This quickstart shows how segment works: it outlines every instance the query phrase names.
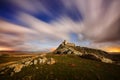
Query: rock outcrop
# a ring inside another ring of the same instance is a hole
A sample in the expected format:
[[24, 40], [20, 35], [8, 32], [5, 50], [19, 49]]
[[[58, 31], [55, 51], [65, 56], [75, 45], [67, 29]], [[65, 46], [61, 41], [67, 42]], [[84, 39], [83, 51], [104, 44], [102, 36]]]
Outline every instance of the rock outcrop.
[[106, 52], [101, 50], [84, 47], [77, 46], [76, 47], [74, 43], [68, 43], [65, 39], [54, 52], [56, 54], [72, 54], [77, 55], [81, 57], [95, 60], [100, 61], [107, 63], [114, 63], [114, 61], [109, 58], [109, 54]]
[[[15, 61], [14, 63], [12, 63], [3, 67], [2, 69], [0, 69], [0, 74], [7, 74], [9, 72], [10, 73], [10, 76], [13, 76], [16, 73], [20, 72], [24, 67], [27, 67], [32, 65], [36, 66], [36, 65], [43, 65], [43, 64], [52, 65], [56, 63], [56, 60], [54, 58], [51, 57], [51, 58], [47, 58], [45, 55], [42, 54], [37, 56], [33, 56], [33, 57], [26, 58], [19, 61]], [[39, 69], [36, 67], [36, 69]], [[10, 71], [10, 72], [9, 71]]]

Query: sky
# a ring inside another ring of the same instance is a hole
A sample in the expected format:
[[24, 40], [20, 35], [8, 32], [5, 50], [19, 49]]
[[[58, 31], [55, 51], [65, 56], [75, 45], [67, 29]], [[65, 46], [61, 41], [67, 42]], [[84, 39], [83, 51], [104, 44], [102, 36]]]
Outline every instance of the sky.
[[9, 50], [30, 51], [37, 51], [46, 50], [51, 48], [52, 49], [56, 47], [64, 40], [75, 43], [77, 45], [90, 47], [95, 48], [112, 47], [110, 46], [120, 48], [120, 0], [0, 0], [0, 50]]

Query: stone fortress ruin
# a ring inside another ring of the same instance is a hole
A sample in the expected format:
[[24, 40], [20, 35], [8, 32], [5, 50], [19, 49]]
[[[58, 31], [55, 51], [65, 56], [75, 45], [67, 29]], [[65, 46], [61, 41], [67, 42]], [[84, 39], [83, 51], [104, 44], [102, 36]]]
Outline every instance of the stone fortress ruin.
[[71, 46], [75, 47], [75, 44], [74, 43], [70, 43], [66, 41], [68, 40], [64, 40], [62, 43], [63, 46], [67, 45], [65, 46]]

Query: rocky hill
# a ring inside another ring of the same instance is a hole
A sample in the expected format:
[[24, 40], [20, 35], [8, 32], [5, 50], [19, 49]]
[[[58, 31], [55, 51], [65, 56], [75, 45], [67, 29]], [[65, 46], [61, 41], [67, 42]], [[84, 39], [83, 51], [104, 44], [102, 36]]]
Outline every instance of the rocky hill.
[[[62, 46], [57, 49], [56, 52], [56, 53], [60, 53], [56, 54], [50, 53], [41, 53], [43, 54], [37, 52], [36, 54], [32, 54], [32, 56], [30, 56], [22, 58], [20, 56], [22, 55], [16, 56], [7, 56], [1, 55], [0, 58], [1, 61], [0, 66], [0, 80], [120, 80], [120, 74], [119, 76], [120, 70], [120, 66], [118, 65], [112, 64], [108, 64], [98, 61], [82, 58], [75, 55], [80, 55], [80, 56], [84, 55], [80, 51], [75, 48], [75, 45], [71, 43], [72, 44], [67, 44], [67, 46]], [[57, 52], [57, 50], [63, 49], [63, 47], [67, 50], [67, 47], [70, 48], [68, 55], [68, 52], [64, 52], [62, 53]], [[66, 54], [64, 55], [58, 55], [60, 54], [62, 54]], [[78, 54], [78, 52], [80, 53], [82, 54]], [[73, 49], [73, 53], [72, 51]], [[75, 52], [76, 50], [76, 54]], [[85, 52], [84, 54], [86, 54]]]
[[95, 60], [100, 61], [107, 63], [113, 63], [115, 62], [111, 59], [110, 58], [108, 53], [104, 51], [96, 49], [89, 48], [85, 47], [75, 46], [75, 44], [74, 43], [70, 43], [65, 40], [64, 39], [64, 43], [63, 41], [59, 46], [54, 52], [56, 54], [72, 54], [77, 55], [81, 57]]

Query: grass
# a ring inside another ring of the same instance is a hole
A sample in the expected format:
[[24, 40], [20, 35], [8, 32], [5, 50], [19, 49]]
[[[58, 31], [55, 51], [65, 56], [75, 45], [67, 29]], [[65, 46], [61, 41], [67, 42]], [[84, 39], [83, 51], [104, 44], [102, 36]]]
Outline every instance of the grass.
[[16, 61], [24, 59], [25, 58], [19, 57], [0, 57], [0, 64], [3, 63], [14, 61]]
[[[81, 58], [77, 56], [73, 55], [62, 55], [52, 54], [48, 54], [47, 57], [51, 57], [55, 59], [57, 63], [52, 65], [48, 65], [46, 64], [42, 65], [38, 64], [40, 65], [34, 65], [26, 67], [23, 68], [21, 72], [17, 73], [11, 77], [10, 78], [9, 74], [5, 75], [0, 75], [0, 80], [120, 80], [120, 74], [119, 76], [120, 70], [120, 66], [111, 64], [108, 64], [104, 63], [91, 60]], [[38, 69], [35, 68], [38, 67]]]
[[[21, 60], [26, 58], [30, 56], [27, 56], [21, 57], [21, 55], [12, 56], [12, 54], [3, 54], [1, 55], [0, 56], [0, 64], [3, 63], [7, 63], [8, 62]], [[7, 51], [7, 53], [8, 53], [8, 52]], [[31, 54], [31, 56], [32, 56], [32, 55]]]

